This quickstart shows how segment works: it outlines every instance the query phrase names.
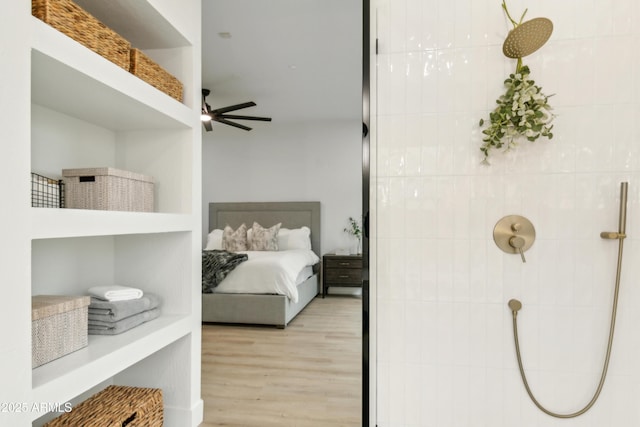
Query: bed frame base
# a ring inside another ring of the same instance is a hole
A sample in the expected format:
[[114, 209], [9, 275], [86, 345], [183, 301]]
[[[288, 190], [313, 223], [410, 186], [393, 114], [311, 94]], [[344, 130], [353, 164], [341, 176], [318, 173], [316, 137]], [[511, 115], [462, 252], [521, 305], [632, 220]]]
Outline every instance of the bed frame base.
[[299, 299], [297, 303], [292, 303], [289, 298], [283, 295], [230, 294], [214, 293], [202, 295], [202, 322], [268, 325], [272, 325], [284, 329], [296, 315], [318, 295], [319, 281], [318, 274], [315, 274], [298, 286]]

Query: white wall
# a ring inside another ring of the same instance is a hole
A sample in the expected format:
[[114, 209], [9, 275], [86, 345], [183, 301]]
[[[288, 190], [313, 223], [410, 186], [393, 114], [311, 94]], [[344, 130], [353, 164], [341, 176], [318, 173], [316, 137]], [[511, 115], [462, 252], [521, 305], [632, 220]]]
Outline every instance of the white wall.
[[[62, 179], [62, 169], [102, 167], [114, 167], [116, 158], [115, 142], [116, 138], [113, 131], [89, 123], [33, 103], [31, 107], [32, 125], [31, 129], [32, 135], [31, 143], [34, 154], [31, 159], [31, 171], [56, 179]], [[93, 145], [90, 151], [83, 148], [82, 141], [91, 140]], [[38, 123], [34, 127], [33, 123]]]
[[[529, 6], [528, 18], [547, 16], [555, 23], [550, 42], [524, 61], [531, 67], [533, 79], [549, 94], [557, 116], [553, 142], [524, 143], [509, 155], [495, 154], [489, 167], [481, 166], [479, 118], [486, 118], [516, 62], [503, 56], [501, 46], [509, 28], [498, 1], [376, 0], [379, 42], [377, 101], [378, 112], [375, 181], [375, 273], [372, 277], [375, 294], [377, 425], [382, 427], [623, 426], [640, 426], [640, 337], [639, 246], [640, 230], [640, 141], [639, 6], [636, 0], [573, 2], [511, 0], [507, 4], [515, 17]], [[572, 420], [558, 420], [541, 413], [529, 400], [520, 380], [514, 352], [509, 298], [518, 298], [525, 304], [518, 317], [524, 362], [533, 391], [544, 405], [558, 412], [574, 412], [589, 402], [599, 379], [606, 347], [615, 273], [617, 242], [599, 239], [600, 231], [617, 229], [619, 181], [629, 180], [629, 213], [617, 328], [608, 378], [598, 403], [586, 414]], [[503, 254], [493, 242], [492, 231], [496, 221], [508, 214], [522, 214], [531, 220], [539, 234], [523, 265], [519, 256]]]
[[321, 201], [322, 252], [327, 252], [348, 245], [348, 239], [343, 231], [349, 216], [357, 217], [361, 215], [362, 156], [361, 121], [322, 121], [302, 123], [280, 123], [275, 120], [270, 123], [259, 123], [249, 132], [223, 125], [215, 126], [213, 132], [203, 133], [203, 244], [206, 240], [209, 202]]

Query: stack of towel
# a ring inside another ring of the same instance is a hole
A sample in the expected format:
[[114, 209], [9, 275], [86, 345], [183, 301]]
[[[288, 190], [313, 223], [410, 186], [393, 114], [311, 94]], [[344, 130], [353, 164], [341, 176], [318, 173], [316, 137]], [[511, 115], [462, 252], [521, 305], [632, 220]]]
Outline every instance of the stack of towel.
[[88, 292], [91, 297], [91, 302], [88, 308], [88, 333], [95, 335], [114, 335], [119, 334], [158, 317], [160, 313], [160, 300], [156, 295], [145, 293], [139, 289], [121, 286], [102, 286], [90, 288]]

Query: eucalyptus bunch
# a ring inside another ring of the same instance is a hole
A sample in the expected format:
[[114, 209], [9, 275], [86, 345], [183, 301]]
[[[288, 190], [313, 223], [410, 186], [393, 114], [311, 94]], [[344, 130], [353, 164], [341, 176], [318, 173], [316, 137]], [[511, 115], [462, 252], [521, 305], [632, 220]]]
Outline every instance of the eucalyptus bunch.
[[[504, 82], [506, 92], [496, 100], [497, 106], [489, 115], [489, 126], [481, 132], [484, 134], [483, 143], [480, 149], [484, 155], [483, 163], [488, 164], [489, 151], [494, 148], [503, 148], [507, 151], [516, 146], [519, 140], [525, 139], [532, 142], [542, 136], [552, 140], [553, 136], [552, 132], [553, 127], [552, 122], [555, 116], [549, 111], [552, 109], [548, 102], [550, 97], [543, 94], [541, 87], [536, 85], [534, 81], [529, 79], [530, 71], [528, 67], [519, 63], [515, 73], [511, 74]], [[485, 122], [482, 118], [479, 124], [483, 126]]]
[[349, 226], [344, 228], [344, 232], [353, 236], [359, 239], [361, 238], [362, 234], [362, 230], [360, 224], [360, 222], [352, 217], [348, 217], [348, 222]]

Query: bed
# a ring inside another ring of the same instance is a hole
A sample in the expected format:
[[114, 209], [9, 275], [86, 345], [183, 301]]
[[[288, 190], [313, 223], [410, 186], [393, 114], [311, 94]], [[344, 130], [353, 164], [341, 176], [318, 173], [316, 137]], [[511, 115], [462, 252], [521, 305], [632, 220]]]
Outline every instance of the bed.
[[[202, 322], [221, 323], [271, 325], [284, 329], [294, 317], [320, 293], [319, 264], [315, 264], [310, 277], [297, 285], [297, 302], [287, 296], [276, 294], [262, 294], [202, 293]], [[307, 226], [311, 231], [311, 248], [317, 256], [321, 258], [320, 223], [320, 202], [244, 202], [240, 203], [209, 203], [209, 230], [222, 229], [227, 225], [235, 229], [244, 223], [250, 226], [255, 222], [267, 227], [281, 222], [283, 228], [296, 229]]]

